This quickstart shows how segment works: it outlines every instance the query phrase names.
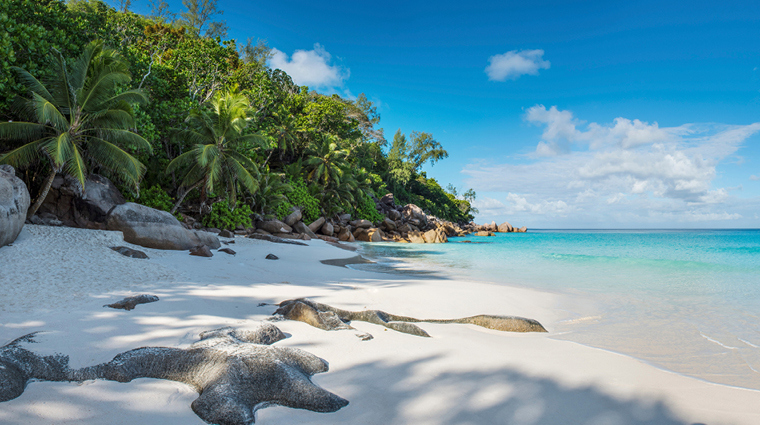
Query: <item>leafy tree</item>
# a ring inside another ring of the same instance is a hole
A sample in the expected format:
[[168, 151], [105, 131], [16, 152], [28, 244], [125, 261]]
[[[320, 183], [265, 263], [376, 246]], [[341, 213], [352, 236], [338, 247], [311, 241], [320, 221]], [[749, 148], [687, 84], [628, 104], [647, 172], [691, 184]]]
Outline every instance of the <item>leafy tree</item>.
[[176, 15], [170, 11], [168, 3], [164, 0], [148, 0], [151, 8], [151, 17], [159, 21], [164, 22], [170, 21], [174, 19]]
[[433, 165], [440, 160], [448, 157], [448, 152], [442, 148], [442, 145], [433, 138], [432, 134], [424, 132], [419, 132], [413, 131], [410, 136], [409, 154], [408, 157], [414, 167], [415, 172], [419, 170], [426, 161]]
[[118, 0], [117, 2], [118, 6], [118, 10], [123, 13], [127, 13], [132, 5], [132, 0]]
[[177, 202], [171, 212], [175, 212], [188, 193], [195, 188], [201, 187], [201, 206], [203, 207], [208, 193], [227, 192], [230, 204], [235, 206], [237, 199], [237, 184], [250, 193], [254, 193], [258, 189], [257, 167], [250, 159], [236, 150], [237, 145], [265, 142], [259, 134], [246, 134], [248, 106], [246, 98], [235, 91], [218, 92], [207, 105], [191, 113], [186, 121], [190, 125], [189, 129], [178, 131], [176, 137], [195, 144], [193, 148], [171, 161], [167, 169], [169, 173], [182, 170], [184, 174]]
[[180, 23], [190, 28], [198, 36], [204, 35], [210, 37], [225, 37], [228, 28], [224, 21], [210, 21], [214, 16], [223, 14], [223, 10], [218, 10], [217, 5], [217, 0], [182, 0], [182, 4], [188, 9], [184, 12], [180, 12]]
[[118, 86], [129, 83], [128, 64], [113, 50], [104, 48], [102, 42], [96, 41], [89, 44], [70, 69], [62, 55], [53, 55], [54, 77], [44, 84], [22, 68], [14, 68], [21, 82], [26, 86], [28, 98], [20, 98], [15, 104], [15, 113], [28, 121], [0, 123], [0, 139], [21, 140], [29, 142], [0, 157], [0, 161], [18, 167], [27, 167], [44, 158], [50, 168], [50, 173], [35, 203], [29, 211], [29, 217], [35, 213], [47, 195], [56, 173], [64, 173], [77, 179], [83, 189], [89, 169], [97, 168], [133, 186], [136, 191], [146, 167], [121, 147], [151, 150], [151, 146], [145, 139], [129, 130], [135, 124], [131, 104], [145, 102], [147, 98], [138, 90], [128, 90], [117, 94]]

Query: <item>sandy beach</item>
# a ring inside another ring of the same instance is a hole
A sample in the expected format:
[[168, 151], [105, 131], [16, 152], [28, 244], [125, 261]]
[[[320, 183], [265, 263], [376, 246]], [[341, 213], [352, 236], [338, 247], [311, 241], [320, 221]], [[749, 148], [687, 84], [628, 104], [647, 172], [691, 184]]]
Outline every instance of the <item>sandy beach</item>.
[[[557, 323], [582, 317], [593, 301], [508, 286], [459, 280], [442, 276], [427, 277], [367, 272], [319, 262], [353, 257], [357, 254], [313, 239], [307, 247], [240, 238], [228, 246], [238, 252], [234, 256], [216, 251], [213, 258], [192, 257], [185, 251], [161, 251], [129, 245], [118, 232], [27, 225], [13, 245], [0, 248], [0, 345], [31, 332], [40, 332], [28, 349], [40, 354], [60, 353], [70, 356], [70, 366], [78, 368], [108, 361], [124, 351], [147, 346], [186, 347], [198, 340], [200, 332], [227, 326], [250, 330], [271, 319], [277, 302], [304, 297], [347, 310], [379, 309], [395, 314], [431, 319], [446, 319], [482, 314], [523, 316], [540, 321], [549, 333], [506, 333], [472, 325], [419, 323], [431, 338], [400, 333], [374, 324], [353, 321], [354, 330], [324, 331], [298, 321], [271, 321], [288, 336], [274, 345], [300, 348], [329, 362], [329, 371], [313, 376], [313, 382], [351, 403], [333, 414], [275, 406], [259, 409], [255, 423], [268, 424], [670, 424], [760, 424], [760, 392], [714, 384], [662, 370], [630, 357], [557, 339]], [[20, 397], [0, 404], [0, 424], [204, 424], [189, 406], [198, 395], [189, 385], [164, 380], [138, 379], [128, 384], [108, 381], [62, 382], [31, 382]], [[133, 311], [114, 310], [103, 306], [137, 293], [157, 295], [161, 301], [137, 306]], [[119, 245], [139, 249], [151, 257], [146, 260], [125, 257], [108, 248]], [[364, 342], [357, 334], [370, 333], [374, 338]], [[271, 252], [280, 260], [264, 259]]]

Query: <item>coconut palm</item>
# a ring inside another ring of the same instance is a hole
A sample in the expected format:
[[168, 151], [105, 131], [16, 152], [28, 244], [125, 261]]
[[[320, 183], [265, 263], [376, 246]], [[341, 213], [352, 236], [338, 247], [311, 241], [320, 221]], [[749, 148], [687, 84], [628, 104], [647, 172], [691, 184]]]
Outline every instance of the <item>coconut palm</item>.
[[333, 181], [340, 187], [340, 181], [343, 176], [346, 165], [345, 161], [349, 153], [347, 150], [339, 148], [338, 144], [331, 140], [330, 136], [323, 136], [323, 139], [317, 147], [310, 152], [310, 158], [304, 162], [304, 167], [308, 172], [307, 177], [312, 181], [320, 183], [325, 187]]
[[6, 163], [18, 168], [27, 167], [44, 159], [49, 164], [51, 171], [28, 215], [32, 216], [44, 201], [56, 175], [62, 173], [77, 178], [83, 191], [88, 170], [99, 167], [104, 173], [133, 186], [137, 190], [146, 167], [123, 149], [130, 148], [151, 150], [150, 144], [143, 138], [129, 130], [135, 127], [132, 104], [147, 102], [146, 97], [138, 90], [127, 90], [117, 94], [117, 89], [131, 81], [127, 62], [115, 51], [104, 47], [102, 41], [92, 41], [70, 69], [60, 54], [52, 55], [53, 77], [44, 84], [22, 68], [13, 67], [19, 80], [27, 89], [27, 98], [20, 97], [14, 104], [14, 113], [28, 121], [0, 123], [0, 139], [28, 142], [0, 157], [0, 163]]
[[256, 164], [249, 158], [237, 151], [236, 147], [243, 147], [253, 145], [265, 146], [265, 139], [258, 134], [244, 134], [249, 122], [247, 116], [249, 108], [247, 98], [234, 90], [215, 94], [205, 107], [192, 112], [185, 121], [191, 128], [176, 132], [175, 137], [194, 144], [194, 148], [171, 161], [167, 168], [168, 173], [182, 170], [184, 173], [177, 202], [170, 212], [175, 212], [189, 192], [196, 188], [201, 187], [201, 208], [209, 192], [227, 192], [231, 206], [236, 205], [237, 184], [252, 194], [258, 189]]

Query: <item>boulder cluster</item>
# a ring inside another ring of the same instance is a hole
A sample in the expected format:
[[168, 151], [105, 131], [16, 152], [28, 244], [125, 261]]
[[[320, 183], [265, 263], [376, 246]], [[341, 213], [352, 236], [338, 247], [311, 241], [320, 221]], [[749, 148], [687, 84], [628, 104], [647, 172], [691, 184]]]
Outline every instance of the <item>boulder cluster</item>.
[[[70, 177], [56, 177], [46, 198], [35, 215], [28, 220], [34, 224], [121, 231], [126, 242], [154, 249], [187, 250], [198, 256], [212, 256], [210, 250], [221, 248], [218, 237], [229, 238], [240, 236], [283, 242], [287, 239], [309, 240], [318, 238], [330, 242], [376, 242], [445, 243], [453, 236], [492, 236], [497, 232], [525, 232], [527, 227], [517, 228], [505, 222], [498, 226], [495, 222], [482, 225], [471, 223], [460, 225], [427, 214], [415, 204], [397, 205], [392, 192], [375, 201], [376, 208], [383, 218], [375, 223], [365, 219], [355, 219], [349, 214], [322, 217], [307, 223], [300, 209], [294, 207], [283, 220], [255, 220], [250, 227], [239, 226], [235, 229], [205, 228], [191, 216], [180, 215], [181, 221], [169, 213], [126, 201], [115, 185], [103, 176], [91, 175], [86, 179], [84, 191], [77, 180]], [[14, 241], [23, 224], [30, 199], [22, 182], [14, 176], [12, 168], [0, 174], [0, 193], [8, 192], [0, 204], [0, 246]]]
[[[393, 194], [389, 193], [376, 201], [376, 209], [383, 215], [383, 219], [374, 223], [365, 219], [352, 219], [350, 214], [337, 215], [333, 217], [321, 217], [309, 223], [303, 221], [303, 216], [300, 210], [294, 207], [283, 220], [269, 220], [255, 221], [250, 228], [238, 227], [235, 231], [207, 228], [202, 230], [216, 233], [223, 237], [232, 237], [239, 235], [260, 238], [264, 235], [279, 238], [309, 240], [318, 238], [330, 242], [394, 242], [417, 243], [446, 243], [449, 237], [470, 235], [489, 236], [496, 232], [526, 232], [526, 228], [515, 228], [506, 222], [498, 226], [494, 223], [483, 225], [472, 223], [461, 225], [447, 221], [425, 213], [421, 208], [414, 204], [396, 205]], [[183, 221], [188, 228], [201, 229], [200, 223], [194, 222], [192, 218], [188, 217]]]

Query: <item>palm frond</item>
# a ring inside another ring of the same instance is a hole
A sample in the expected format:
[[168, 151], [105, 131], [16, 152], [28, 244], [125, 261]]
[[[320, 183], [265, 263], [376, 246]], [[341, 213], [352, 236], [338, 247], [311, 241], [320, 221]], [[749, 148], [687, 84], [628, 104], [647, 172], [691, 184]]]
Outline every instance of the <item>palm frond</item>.
[[193, 150], [188, 151], [173, 159], [169, 164], [166, 171], [167, 173], [171, 173], [190, 165], [197, 164], [198, 150], [202, 149], [203, 145], [197, 145]]
[[47, 100], [52, 102], [53, 98], [51, 94], [43, 84], [28, 72], [22, 68], [13, 66], [11, 69], [16, 72], [18, 81], [23, 84], [27, 89], [31, 93], [36, 93], [38, 94]]
[[64, 132], [50, 139], [51, 140], [42, 147], [50, 159], [55, 170], [59, 172], [69, 160], [71, 158], [73, 145], [69, 132]]
[[227, 158], [227, 164], [229, 168], [235, 174], [236, 180], [240, 182], [243, 187], [247, 189], [251, 194], [255, 193], [259, 186], [258, 180], [252, 175], [248, 169], [241, 164], [234, 158]]
[[43, 145], [49, 142], [52, 138], [44, 138], [26, 144], [3, 155], [0, 155], [0, 163], [9, 164], [16, 168], [24, 168], [36, 162], [43, 156], [41, 150]]
[[79, 182], [81, 186], [80, 187], [84, 189], [87, 172], [85, 163], [76, 145], [72, 145], [72, 154], [69, 161], [67, 161], [65, 168], [67, 174], [76, 178]]
[[41, 124], [51, 124], [58, 132], [65, 132], [69, 130], [70, 124], [55, 105], [37, 93], [33, 93], [33, 97], [30, 101], [36, 115], [37, 122]]
[[103, 167], [109, 169], [126, 182], [132, 184], [137, 187], [140, 180], [146, 171], [146, 167], [138, 160], [128, 153], [109, 141], [95, 137], [87, 137], [88, 154]]
[[46, 129], [44, 125], [35, 123], [23, 122], [7, 122], [5, 123], [0, 123], [0, 140], [21, 140], [25, 141], [37, 139], [43, 135]]
[[128, 130], [108, 128], [99, 128], [94, 130], [99, 138], [103, 139], [122, 146], [126, 146], [138, 149], [146, 149], [150, 153], [152, 153], [152, 148], [149, 142], [139, 135]]

